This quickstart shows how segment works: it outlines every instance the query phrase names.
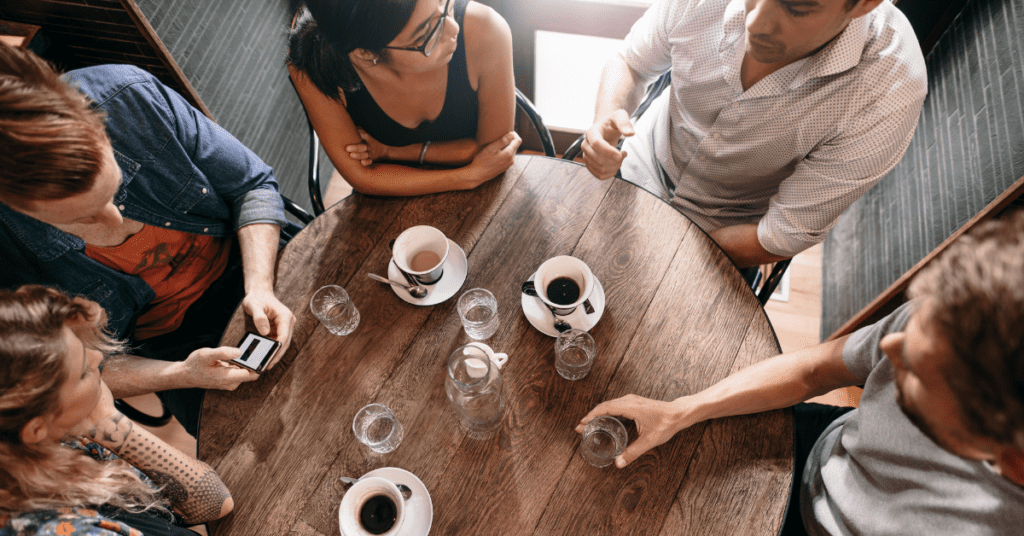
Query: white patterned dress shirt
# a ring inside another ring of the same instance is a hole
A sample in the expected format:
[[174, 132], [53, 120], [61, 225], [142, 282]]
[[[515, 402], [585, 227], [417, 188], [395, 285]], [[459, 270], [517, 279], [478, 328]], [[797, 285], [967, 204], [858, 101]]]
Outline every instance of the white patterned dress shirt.
[[[913, 30], [903, 14], [887, 0], [866, 15], [856, 19], [819, 52], [776, 71], [744, 92], [739, 73], [745, 50], [745, 13], [743, 0], [658, 0], [631, 29], [621, 54], [628, 65], [649, 82], [671, 69], [672, 87], [636, 122], [637, 135], [626, 139], [622, 177], [651, 189], [651, 175], [675, 184], [671, 202], [707, 232], [735, 224], [758, 223], [758, 240], [768, 252], [789, 257], [823, 240], [842, 212], [890, 171], [902, 157], [912, 138], [927, 91], [925, 63]], [[660, 196], [671, 196], [663, 186]]]

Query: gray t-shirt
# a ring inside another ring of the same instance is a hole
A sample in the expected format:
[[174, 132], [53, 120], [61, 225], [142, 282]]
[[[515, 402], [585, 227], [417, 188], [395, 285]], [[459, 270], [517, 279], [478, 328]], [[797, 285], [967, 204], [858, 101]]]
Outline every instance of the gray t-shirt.
[[802, 483], [800, 507], [809, 534], [868, 534], [872, 535], [943, 534], [955, 535], [1024, 534], [1024, 489], [994, 472], [986, 463], [963, 459], [942, 449], [917, 429], [897, 405], [894, 369], [890, 361], [879, 348], [879, 342], [886, 334], [903, 331], [914, 309], [912, 304], [906, 304], [875, 325], [860, 330], [848, 339], [843, 351], [844, 362], [851, 372], [865, 381], [860, 407], [838, 419], [823, 432], [808, 457]]

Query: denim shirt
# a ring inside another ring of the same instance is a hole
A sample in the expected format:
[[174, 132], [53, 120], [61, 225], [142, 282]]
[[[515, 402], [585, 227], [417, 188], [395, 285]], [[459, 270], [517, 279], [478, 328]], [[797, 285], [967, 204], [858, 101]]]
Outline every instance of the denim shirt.
[[[240, 142], [187, 103], [184, 98], [141, 69], [125, 65], [105, 65], [71, 71], [63, 78], [92, 99], [92, 107], [106, 113], [106, 130], [122, 173], [122, 185], [113, 199], [124, 217], [151, 225], [197, 234], [221, 237], [231, 235], [243, 226], [256, 223], [286, 224], [283, 203], [271, 168]], [[119, 338], [125, 335], [142, 309], [156, 296], [152, 288], [139, 277], [114, 271], [84, 255], [85, 241], [15, 211], [0, 202], [0, 286], [9, 288], [29, 283], [56, 286], [73, 295], [82, 295], [101, 304], [107, 311], [109, 327]]]

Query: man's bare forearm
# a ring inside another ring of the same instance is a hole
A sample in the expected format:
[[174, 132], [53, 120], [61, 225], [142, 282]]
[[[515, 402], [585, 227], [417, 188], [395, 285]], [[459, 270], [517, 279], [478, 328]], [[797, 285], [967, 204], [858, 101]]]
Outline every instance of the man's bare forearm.
[[616, 54], [606, 63], [602, 73], [595, 112], [595, 123], [618, 109], [622, 109], [631, 114], [638, 106], [644, 94], [645, 86], [644, 82], [638, 74], [630, 68], [621, 55]]
[[744, 268], [777, 262], [789, 258], [776, 255], [768, 251], [761, 245], [757, 236], [757, 224], [743, 224], [720, 228], [710, 233], [711, 237], [739, 268]]
[[689, 424], [715, 418], [756, 413], [790, 406], [839, 388], [857, 384], [860, 380], [847, 369], [842, 357], [842, 351], [848, 336], [809, 348], [771, 358], [741, 370], [705, 390], [690, 397], [687, 403], [694, 408], [695, 417]]
[[[109, 386], [114, 398], [119, 399], [166, 390], [196, 387], [190, 383], [180, 362], [169, 362], [129, 355], [111, 356], [105, 361], [102, 376], [105, 383]], [[183, 361], [186, 356], [180, 357]]]
[[273, 293], [274, 273], [280, 234], [280, 226], [264, 223], [256, 223], [241, 228], [238, 232], [240, 249], [242, 256], [243, 274], [246, 295], [259, 290]]
[[163, 494], [182, 515], [188, 524], [199, 524], [222, 517], [232, 510], [233, 501], [228, 490], [214, 470], [210, 466], [179, 451], [153, 435], [120, 413], [116, 413], [111, 417], [90, 428], [86, 435], [92, 440], [109, 449], [122, 459], [141, 471], [162, 488]]

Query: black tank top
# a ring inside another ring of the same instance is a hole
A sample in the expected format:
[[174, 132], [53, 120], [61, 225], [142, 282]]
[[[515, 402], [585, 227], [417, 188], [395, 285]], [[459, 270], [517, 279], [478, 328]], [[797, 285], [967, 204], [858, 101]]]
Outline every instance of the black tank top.
[[396, 122], [381, 109], [364, 85], [352, 92], [345, 92], [347, 109], [355, 124], [365, 130], [378, 141], [390, 146], [399, 147], [427, 141], [445, 141], [476, 137], [478, 110], [478, 96], [469, 83], [466, 59], [463, 21], [468, 0], [454, 0], [453, 16], [461, 28], [457, 38], [457, 48], [448, 65], [447, 89], [442, 111], [434, 121], [424, 121], [416, 129], [410, 129]]

